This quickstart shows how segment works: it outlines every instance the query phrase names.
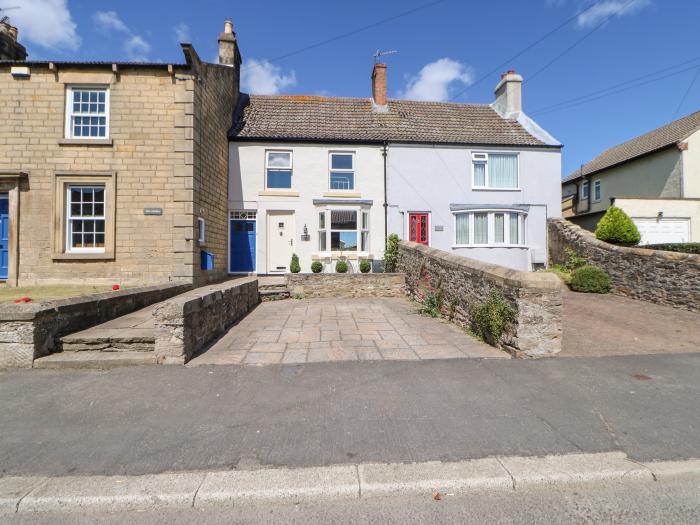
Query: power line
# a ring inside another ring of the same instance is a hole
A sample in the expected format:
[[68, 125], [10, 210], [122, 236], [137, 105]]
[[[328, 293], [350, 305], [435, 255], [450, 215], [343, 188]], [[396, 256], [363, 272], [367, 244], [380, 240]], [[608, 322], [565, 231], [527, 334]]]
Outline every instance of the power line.
[[675, 120], [681, 109], [685, 101], [693, 87], [697, 79], [700, 74], [700, 65], [696, 70], [695, 74], [692, 79], [688, 87], [677, 108], [671, 120]]
[[499, 71], [505, 66], [509, 65], [516, 59], [524, 54], [579, 17], [592, 9], [604, 0], [597, 0], [586, 9], [570, 17], [535, 41], [524, 48], [517, 53], [500, 64], [468, 86], [463, 89], [451, 98], [450, 101], [454, 101], [472, 88]]

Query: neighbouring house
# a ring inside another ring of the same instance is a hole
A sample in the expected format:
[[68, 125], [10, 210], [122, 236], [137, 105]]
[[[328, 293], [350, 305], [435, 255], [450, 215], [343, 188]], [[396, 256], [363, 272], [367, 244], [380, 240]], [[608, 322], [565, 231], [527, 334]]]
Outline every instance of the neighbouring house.
[[567, 219], [589, 230], [593, 231], [607, 208], [614, 204], [622, 209], [633, 219], [641, 234], [641, 244], [700, 242], [700, 110], [624, 143], [610, 148], [562, 180], [562, 212]]
[[388, 233], [461, 255], [525, 271], [547, 263], [547, 217], [560, 216], [561, 145], [521, 111], [521, 77], [513, 73], [505, 74], [496, 90], [496, 102], [491, 105], [437, 103], [387, 99], [386, 64], [376, 64], [372, 76], [372, 99], [305, 96], [241, 96], [231, 132], [229, 199], [231, 227], [230, 273], [287, 273], [293, 253], [300, 257], [302, 271], [308, 271], [313, 261], [321, 261], [326, 272], [333, 272], [337, 260], [348, 260], [355, 272], [361, 259], [381, 259]]
[[0, 279], [10, 286], [77, 282], [142, 283], [170, 281], [207, 282], [226, 277], [228, 270], [228, 205], [226, 191], [228, 176], [228, 132], [238, 97], [241, 59], [231, 21], [219, 38], [219, 65], [202, 62], [191, 44], [182, 44], [184, 63], [23, 61], [21, 54], [0, 61], [0, 241]]
[[17, 60], [19, 61], [26, 60], [27, 56], [27, 50], [18, 41], [18, 29], [9, 23], [7, 17], [0, 19], [0, 60]]

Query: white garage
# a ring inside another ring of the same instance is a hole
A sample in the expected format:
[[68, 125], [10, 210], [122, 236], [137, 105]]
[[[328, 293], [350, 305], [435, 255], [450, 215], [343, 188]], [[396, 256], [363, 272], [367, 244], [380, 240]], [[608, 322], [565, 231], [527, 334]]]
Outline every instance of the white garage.
[[690, 242], [690, 219], [686, 218], [635, 218], [631, 218], [639, 230], [641, 237], [640, 245], [670, 243], [683, 243]]

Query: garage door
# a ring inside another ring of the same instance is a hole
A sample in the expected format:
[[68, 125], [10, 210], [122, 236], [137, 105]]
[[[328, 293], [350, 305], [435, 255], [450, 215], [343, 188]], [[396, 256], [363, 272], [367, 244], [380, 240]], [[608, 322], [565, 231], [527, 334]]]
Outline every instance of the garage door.
[[637, 227], [641, 235], [641, 240], [640, 245], [667, 243], [678, 243], [689, 242], [690, 236], [690, 223], [689, 219], [675, 219], [637, 218], [633, 218], [633, 221]]

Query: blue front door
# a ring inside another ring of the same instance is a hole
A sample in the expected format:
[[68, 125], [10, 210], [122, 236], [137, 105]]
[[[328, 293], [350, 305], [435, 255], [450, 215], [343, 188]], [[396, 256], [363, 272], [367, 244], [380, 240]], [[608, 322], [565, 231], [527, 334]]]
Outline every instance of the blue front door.
[[255, 272], [256, 244], [256, 220], [231, 220], [231, 225], [230, 229], [231, 233], [230, 248], [230, 266], [229, 271], [233, 273], [244, 272]]
[[8, 195], [5, 193], [0, 195], [0, 279], [8, 279], [9, 239], [8, 233], [9, 231], [9, 206]]

